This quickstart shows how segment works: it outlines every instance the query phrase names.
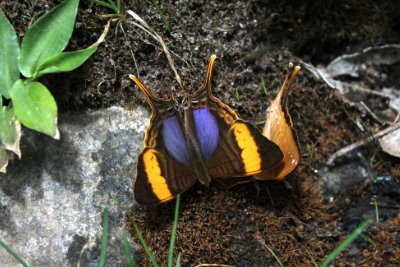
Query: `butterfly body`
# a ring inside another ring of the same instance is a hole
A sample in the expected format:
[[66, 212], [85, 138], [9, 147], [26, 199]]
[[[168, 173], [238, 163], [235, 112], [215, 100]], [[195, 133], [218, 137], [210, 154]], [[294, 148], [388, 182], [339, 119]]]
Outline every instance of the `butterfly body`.
[[198, 89], [193, 95], [185, 95], [179, 102], [175, 97], [165, 100], [154, 98], [135, 76], [130, 76], [144, 93], [153, 111], [144, 141], [144, 149], [138, 158], [137, 173], [134, 189], [135, 198], [138, 203], [147, 205], [158, 204], [175, 198], [177, 194], [182, 193], [199, 181], [204, 185], [209, 186], [212, 177], [225, 178], [247, 176], [267, 171], [279, 163], [284, 156], [278, 146], [264, 137], [258, 129], [248, 122], [241, 120], [234, 111], [213, 96], [211, 90], [211, 71], [215, 56], [212, 56], [210, 61], [205, 84]]

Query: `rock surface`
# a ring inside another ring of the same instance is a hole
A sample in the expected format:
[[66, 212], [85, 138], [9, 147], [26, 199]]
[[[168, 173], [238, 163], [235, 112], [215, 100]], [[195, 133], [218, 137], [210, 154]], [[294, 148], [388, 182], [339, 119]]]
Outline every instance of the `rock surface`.
[[348, 154], [337, 160], [333, 166], [325, 166], [321, 169], [317, 183], [326, 197], [332, 201], [336, 196], [339, 193], [349, 192], [355, 188], [359, 188], [364, 184], [366, 180], [372, 180], [377, 176], [376, 171], [372, 169], [369, 163], [362, 154], [361, 152], [355, 151], [355, 152]]
[[[136, 160], [143, 146], [143, 140], [149, 117], [148, 112], [140, 107], [130, 111], [117, 107], [112, 107], [105, 110], [83, 115], [59, 115], [60, 142], [44, 135], [24, 128], [21, 146], [22, 152], [22, 160], [16, 158], [10, 161], [7, 174], [0, 174], [0, 239], [12, 249], [31, 266], [76, 266], [83, 248], [86, 247], [81, 257], [81, 266], [98, 266], [100, 253], [104, 209], [109, 209], [109, 234], [105, 266], [122, 266], [126, 265], [122, 250], [121, 234], [126, 222], [124, 212], [112, 198], [116, 195], [128, 209], [134, 205], [132, 189], [132, 181], [136, 174]], [[16, 262], [4, 249], [0, 249], [0, 266], [16, 266]], [[132, 255], [136, 254], [136, 245], [129, 239]]]

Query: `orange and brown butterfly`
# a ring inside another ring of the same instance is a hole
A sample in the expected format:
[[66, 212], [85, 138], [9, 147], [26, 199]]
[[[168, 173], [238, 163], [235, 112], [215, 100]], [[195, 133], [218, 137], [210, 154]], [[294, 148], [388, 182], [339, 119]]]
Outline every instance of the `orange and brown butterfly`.
[[211, 74], [215, 56], [212, 56], [209, 63], [205, 83], [192, 95], [183, 94], [182, 99], [173, 96], [169, 99], [159, 99], [153, 96], [135, 76], [130, 76], [146, 96], [152, 110], [150, 121], [144, 140], [144, 148], [138, 158], [137, 169], [137, 175], [134, 187], [134, 196], [137, 203], [147, 205], [153, 205], [168, 201], [192, 187], [198, 180], [204, 185], [208, 186], [212, 177], [219, 178], [225, 178], [249, 176], [268, 171], [282, 160], [283, 154], [277, 145], [265, 138], [259, 130], [250, 123], [240, 119], [236, 113], [212, 95], [211, 86]]
[[[300, 160], [300, 155], [297, 136], [293, 127], [293, 123], [287, 106], [288, 96], [293, 85], [294, 78], [300, 69], [300, 67], [296, 66], [291, 76], [288, 87], [287, 85], [289, 78], [289, 74], [287, 75], [283, 84], [278, 94], [274, 100], [269, 99], [270, 105], [267, 111], [266, 120], [266, 124], [263, 130], [263, 135], [279, 146], [284, 155], [283, 159], [278, 165], [266, 172], [256, 175], [255, 178], [259, 180], [282, 180], [296, 168]], [[293, 66], [290, 62], [289, 66], [290, 70]]]

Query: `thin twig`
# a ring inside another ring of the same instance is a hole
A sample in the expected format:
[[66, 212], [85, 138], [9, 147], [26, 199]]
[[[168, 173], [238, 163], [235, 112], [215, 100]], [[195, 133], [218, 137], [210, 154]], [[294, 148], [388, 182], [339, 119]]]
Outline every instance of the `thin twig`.
[[[129, 21], [129, 23], [130, 23], [141, 29], [147, 33], [154, 39], [158, 41], [160, 40], [152, 33], [151, 32], [141, 25], [133, 21]], [[175, 52], [167, 50], [170, 52], [170, 53], [183, 62], [189, 67], [193, 67], [192, 65], [187, 62], [187, 61], [177, 54]], [[153, 44], [148, 41], [147, 42], [147, 43], [153, 45]], [[146, 40], [142, 40], [145, 42], [146, 42]]]
[[[330, 166], [332, 166], [336, 159], [352, 151], [357, 148], [362, 146], [370, 142], [371, 138], [369, 137], [364, 139], [345, 147], [334, 153], [329, 159], [326, 164]], [[397, 123], [383, 130], [378, 132], [373, 135], [372, 136], [373, 139], [376, 139], [388, 134], [400, 128], [400, 123]]]
[[176, 79], [181, 87], [182, 91], [183, 89], [183, 87], [181, 79], [177, 71], [173, 60], [169, 51], [160, 35], [153, 29], [141, 18], [135, 13], [132, 11], [130, 10], [126, 11], [129, 15], [130, 15], [136, 20], [140, 22], [143, 26], [157, 37], [156, 39], [159, 41], [163, 48], [164, 52], [165, 52], [168, 59], [170, 65], [175, 74]]
[[360, 103], [361, 107], [363, 107], [367, 112], [368, 113], [377, 121], [381, 124], [384, 125], [382, 124], [388, 123], [383, 121], [363, 102], [365, 101], [361, 101]]
[[[139, 77], [140, 79], [139, 71], [136, 59], [132, 50], [131, 46], [129, 42], [127, 42], [127, 44], [135, 65], [137, 77]], [[122, 23], [119, 24], [119, 25], [122, 32], [123, 32], [125, 39], [126, 41], [127, 39], [126, 33], [122, 25]]]
[[103, 31], [103, 32], [99, 38], [95, 43], [88, 47], [91, 48], [96, 47], [103, 42], [108, 32], [110, 27], [110, 23], [115, 21], [119, 19], [114, 18], [113, 19], [109, 19]]

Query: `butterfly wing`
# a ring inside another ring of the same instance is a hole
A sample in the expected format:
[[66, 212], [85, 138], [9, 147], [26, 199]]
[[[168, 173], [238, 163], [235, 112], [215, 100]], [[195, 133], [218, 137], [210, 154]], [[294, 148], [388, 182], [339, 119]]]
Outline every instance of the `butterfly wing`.
[[163, 100], [154, 97], [136, 77], [130, 76], [145, 94], [152, 109], [152, 113], [149, 125], [146, 131], [144, 142], [144, 148], [138, 158], [137, 169], [137, 175], [134, 187], [134, 196], [137, 203], [147, 205], [155, 205], [173, 199], [179, 194], [184, 192], [196, 183], [197, 179], [190, 167], [190, 159], [183, 134], [170, 100]]
[[264, 137], [257, 128], [248, 122], [241, 120], [236, 120], [225, 134], [221, 133], [221, 141], [217, 149], [209, 162], [210, 175], [223, 178], [248, 176], [264, 172], [274, 167], [282, 160], [283, 156], [281, 151], [278, 146]]
[[[283, 156], [278, 146], [264, 137], [258, 129], [248, 122], [241, 120], [235, 112], [212, 95], [211, 86], [211, 78], [212, 66], [216, 56], [212, 56], [210, 61], [204, 85], [197, 90], [191, 97], [192, 105], [194, 110], [196, 129], [209, 129], [203, 134], [198, 134], [199, 142], [204, 156], [210, 155], [209, 159], [207, 159], [210, 175], [216, 177], [235, 177], [248, 176], [269, 170], [280, 162]], [[205, 113], [205, 116], [196, 116], [196, 110], [202, 110], [198, 113]], [[214, 130], [216, 124], [218, 127], [217, 131]], [[214, 145], [216, 140], [219, 145]]]
[[155, 148], [157, 151], [162, 152], [164, 145], [162, 134], [163, 125], [163, 121], [168, 118], [174, 116], [172, 105], [170, 99], [161, 99], [154, 97], [144, 85], [134, 76], [130, 74], [130, 77], [138, 86], [145, 95], [152, 110], [152, 114], [150, 120], [150, 122], [147, 128], [145, 137], [144, 142], [144, 147], [148, 147]]
[[284, 155], [283, 160], [276, 166], [272, 169], [266, 172], [264, 172], [256, 176], [256, 179], [263, 180], [282, 180], [298, 166], [300, 159], [300, 155], [297, 136], [287, 107], [287, 101], [289, 93], [293, 83], [293, 80], [300, 68], [296, 67], [295, 71], [293, 72], [289, 86], [286, 86], [288, 75], [287, 77], [274, 101], [270, 100], [271, 104], [267, 112], [266, 123], [262, 134], [279, 146]]
[[197, 179], [193, 172], [190, 168], [179, 162], [167, 154], [161, 153], [151, 148], [145, 148], [139, 156], [137, 167], [137, 175], [134, 188], [134, 195], [137, 203], [147, 205], [155, 205], [173, 199], [178, 195], [186, 191], [196, 183]]

